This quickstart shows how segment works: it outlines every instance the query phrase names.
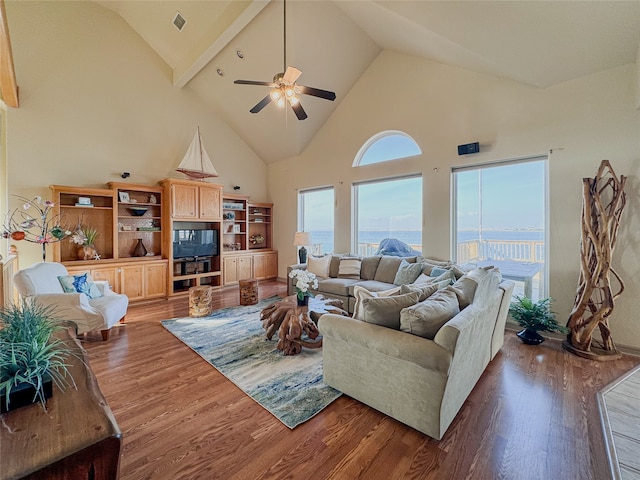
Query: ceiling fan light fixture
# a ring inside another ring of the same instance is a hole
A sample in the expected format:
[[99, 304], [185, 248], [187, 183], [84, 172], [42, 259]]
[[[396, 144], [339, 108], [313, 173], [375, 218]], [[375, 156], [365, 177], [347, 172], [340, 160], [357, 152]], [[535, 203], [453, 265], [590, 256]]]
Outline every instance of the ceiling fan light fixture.
[[282, 97], [282, 93], [280, 89], [274, 89], [270, 94], [271, 97], [274, 102], [278, 102], [281, 98]]
[[295, 96], [288, 97], [287, 99], [289, 102], [291, 106], [293, 106], [299, 103], [299, 99], [294, 95]]

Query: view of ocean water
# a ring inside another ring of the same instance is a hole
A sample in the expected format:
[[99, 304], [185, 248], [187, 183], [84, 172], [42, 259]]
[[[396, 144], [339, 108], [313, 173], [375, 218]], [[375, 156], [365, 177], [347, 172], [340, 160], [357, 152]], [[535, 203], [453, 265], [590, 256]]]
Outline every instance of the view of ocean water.
[[[391, 233], [382, 231], [362, 231], [359, 236], [361, 243], [376, 243], [385, 238], [396, 238], [410, 245], [419, 245], [422, 243], [420, 231], [399, 231]], [[533, 240], [540, 241], [544, 240], [544, 232], [541, 230], [486, 230], [482, 232], [482, 239], [487, 240], [498, 240], [511, 241], [518, 240], [522, 241]], [[325, 230], [314, 230], [310, 232], [314, 244], [322, 244], [322, 253], [333, 252], [333, 232]], [[458, 231], [458, 241], [465, 241], [478, 240], [481, 236], [477, 230], [475, 231]]]

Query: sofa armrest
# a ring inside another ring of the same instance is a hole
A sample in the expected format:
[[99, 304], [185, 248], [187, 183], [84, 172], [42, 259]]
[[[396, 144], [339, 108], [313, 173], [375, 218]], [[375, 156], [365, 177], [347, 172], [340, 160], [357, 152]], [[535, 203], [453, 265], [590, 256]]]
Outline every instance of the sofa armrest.
[[355, 319], [333, 314], [325, 314], [319, 319], [318, 326], [323, 336], [323, 343], [335, 338], [351, 345], [358, 345], [368, 350], [373, 350], [383, 355], [415, 364], [423, 368], [437, 372], [445, 376], [448, 374], [453, 354], [431, 340], [407, 333], [368, 323]]
[[291, 265], [287, 267], [287, 295], [291, 295], [295, 294], [295, 288], [293, 279], [289, 276], [290, 272], [295, 269], [306, 270], [307, 268], [307, 264], [305, 263], [301, 263], [297, 264]]
[[60, 309], [67, 309], [72, 308], [93, 310], [89, 303], [89, 299], [87, 295], [83, 293], [53, 293], [49, 294], [37, 294], [28, 297], [29, 301], [36, 302], [41, 305], [51, 307], [57, 310]]

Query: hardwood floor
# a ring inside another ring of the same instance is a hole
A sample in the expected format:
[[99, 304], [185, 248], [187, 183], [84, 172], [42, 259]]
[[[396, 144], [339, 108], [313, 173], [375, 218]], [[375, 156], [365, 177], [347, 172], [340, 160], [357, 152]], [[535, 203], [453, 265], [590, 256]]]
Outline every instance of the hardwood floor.
[[[601, 480], [610, 478], [595, 392], [640, 363], [640, 358], [626, 356], [620, 361], [597, 363], [564, 352], [558, 341], [549, 340], [538, 346], [525, 346], [508, 330], [504, 347], [491, 363], [440, 443], [344, 395], [311, 420], [291, 431], [165, 329], [158, 321], [189, 314], [186, 298], [130, 307], [126, 326], [113, 328], [108, 342], [101, 342], [98, 335], [83, 342], [99, 384], [122, 430], [124, 441], [120, 479], [308, 479], [534, 479]], [[215, 308], [239, 304], [237, 287], [215, 294]], [[260, 282], [260, 298], [286, 293], [285, 283]]]

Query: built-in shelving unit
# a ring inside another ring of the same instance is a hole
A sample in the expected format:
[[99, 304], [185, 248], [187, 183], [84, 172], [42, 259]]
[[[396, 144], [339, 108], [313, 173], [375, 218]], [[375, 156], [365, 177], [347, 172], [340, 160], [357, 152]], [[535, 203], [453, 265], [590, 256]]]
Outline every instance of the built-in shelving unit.
[[[61, 224], [73, 232], [79, 227], [97, 229], [98, 233], [94, 245], [99, 258], [85, 260], [79, 252], [81, 247], [68, 238], [54, 244], [53, 255], [55, 261], [62, 262], [71, 274], [90, 272], [94, 280], [106, 280], [114, 291], [126, 294], [131, 301], [142, 300], [167, 296], [167, 261], [164, 254], [162, 238], [163, 222], [163, 191], [160, 187], [111, 182], [108, 189], [101, 189], [55, 185], [51, 186], [56, 213], [60, 215]], [[140, 238], [147, 251], [145, 256], [134, 256], [134, 249]], [[139, 216], [133, 212], [136, 208], [145, 210]]]
[[[209, 286], [218, 288], [222, 287], [222, 260], [221, 256], [223, 240], [222, 186], [206, 182], [168, 178], [159, 182], [163, 190], [165, 201], [163, 205], [163, 217], [166, 221], [162, 236], [163, 248], [169, 260], [170, 267], [167, 273], [167, 282], [169, 286], [169, 296], [187, 293], [192, 286]], [[195, 250], [193, 255], [186, 256], [183, 252], [173, 251], [180, 248], [181, 243], [189, 244], [188, 235], [198, 236], [211, 235], [211, 240], [216, 243], [215, 250], [207, 252]]]
[[277, 251], [272, 250], [272, 204], [251, 202], [249, 196], [233, 194], [223, 194], [223, 282], [225, 286], [237, 283], [242, 279], [253, 278], [258, 280], [276, 278], [278, 273]]

